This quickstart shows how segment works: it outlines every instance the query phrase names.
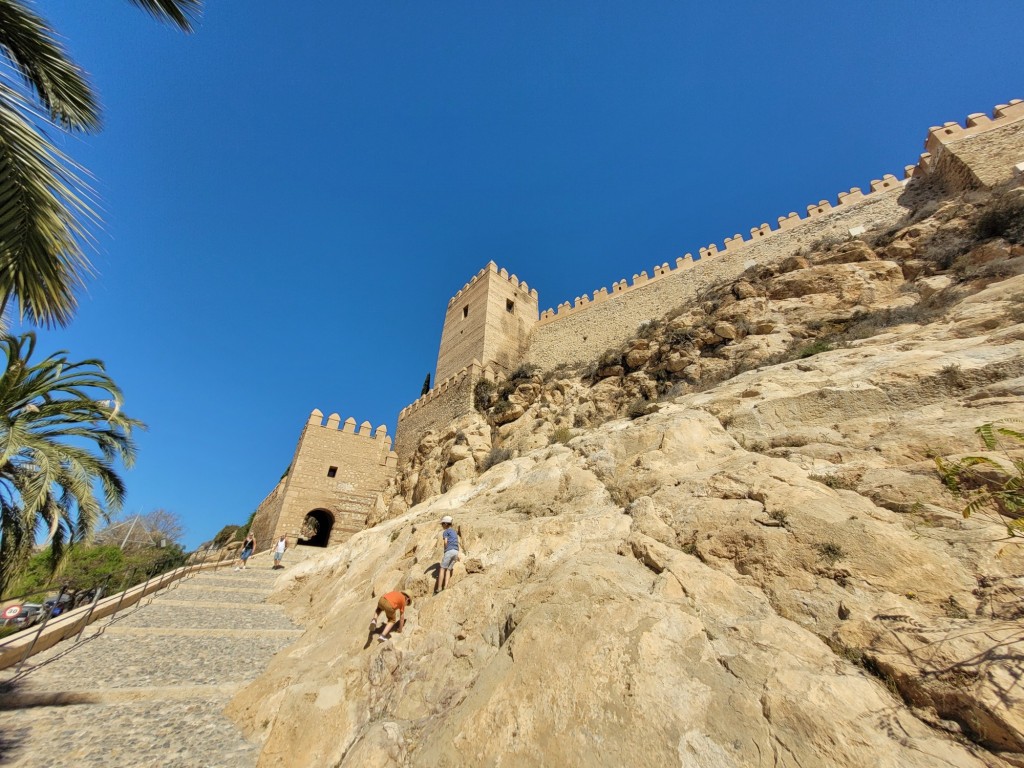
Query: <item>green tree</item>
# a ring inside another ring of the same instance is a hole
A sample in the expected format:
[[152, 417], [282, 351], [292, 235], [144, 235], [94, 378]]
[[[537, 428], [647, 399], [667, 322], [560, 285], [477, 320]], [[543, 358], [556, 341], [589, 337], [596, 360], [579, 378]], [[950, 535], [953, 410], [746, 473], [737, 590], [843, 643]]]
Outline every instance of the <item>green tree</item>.
[[121, 507], [126, 489], [114, 465], [118, 461], [130, 468], [136, 453], [131, 431], [144, 425], [121, 412], [122, 394], [99, 360], [69, 361], [65, 352], [57, 352], [34, 364], [31, 359], [37, 340], [31, 332], [19, 337], [0, 337], [0, 350], [6, 359], [0, 381], [0, 594], [23, 568], [32, 551], [38, 533], [45, 532], [43, 547], [49, 549], [51, 573], [59, 567], [70, 543], [88, 540], [99, 523]]
[[[7, 65], [0, 76], [0, 318], [12, 300], [17, 300], [19, 316], [39, 325], [67, 325], [76, 306], [75, 292], [91, 269], [83, 248], [96, 217], [88, 189], [81, 180], [81, 169], [55, 146], [44, 130], [52, 124], [67, 132], [96, 132], [100, 126], [100, 111], [96, 95], [78, 65], [71, 60], [48, 23], [32, 11], [24, 0], [0, 0], [0, 56]], [[201, 7], [201, 0], [128, 0], [153, 15], [188, 32]]]

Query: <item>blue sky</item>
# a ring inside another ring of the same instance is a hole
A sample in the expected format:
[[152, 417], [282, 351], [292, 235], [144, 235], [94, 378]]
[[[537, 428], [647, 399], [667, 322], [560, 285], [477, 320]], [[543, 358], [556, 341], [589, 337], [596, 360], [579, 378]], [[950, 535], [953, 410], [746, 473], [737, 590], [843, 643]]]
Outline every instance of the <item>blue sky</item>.
[[433, 371], [447, 299], [491, 258], [538, 289], [543, 309], [759, 224], [901, 169], [918, 158], [928, 128], [1024, 95], [1022, 51], [1013, 34], [1024, 27], [1024, 5], [1016, 0], [846, 3], [537, 2], [210, 2], [194, 36], [158, 25], [126, 3], [40, 0], [36, 8], [54, 23], [99, 90], [106, 112], [102, 134], [66, 141], [66, 149], [92, 172], [105, 216], [93, 259], [97, 269], [70, 329], [41, 332], [44, 347], [69, 349], [75, 358], [100, 357], [127, 393], [126, 411], [148, 423], [136, 468], [127, 474], [130, 510], [164, 507], [182, 515], [191, 547], [226, 525], [242, 522], [289, 464], [300, 429], [313, 407], [394, 428], [398, 410], [417, 397], [425, 374]]

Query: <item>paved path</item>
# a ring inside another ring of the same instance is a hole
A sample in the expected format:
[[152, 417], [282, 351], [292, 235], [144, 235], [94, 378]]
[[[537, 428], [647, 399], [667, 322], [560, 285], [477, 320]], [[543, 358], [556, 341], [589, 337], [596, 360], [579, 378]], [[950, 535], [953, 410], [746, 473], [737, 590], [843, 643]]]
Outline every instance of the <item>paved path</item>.
[[[0, 672], [0, 766], [63, 768], [165, 766], [169, 768], [247, 768], [255, 765], [259, 751], [221, 712], [233, 694], [264, 670], [271, 656], [302, 634], [278, 606], [264, 602], [280, 572], [269, 569], [269, 555], [260, 555], [246, 571], [227, 569], [190, 578], [158, 594], [154, 600], [119, 614], [112, 623], [102, 619], [87, 630], [81, 644], [69, 640], [31, 658], [19, 679], [13, 681], [13, 669]], [[310, 555], [302, 548], [289, 550], [284, 562], [292, 565]]]

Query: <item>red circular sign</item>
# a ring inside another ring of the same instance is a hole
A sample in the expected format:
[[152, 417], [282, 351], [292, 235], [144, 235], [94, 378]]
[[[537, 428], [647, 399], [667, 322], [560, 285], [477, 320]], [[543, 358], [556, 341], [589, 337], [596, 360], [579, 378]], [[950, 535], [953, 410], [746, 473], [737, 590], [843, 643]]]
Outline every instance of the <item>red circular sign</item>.
[[4, 610], [3, 616], [8, 619], [17, 617], [21, 612], [23, 606], [16, 604], [10, 606]]

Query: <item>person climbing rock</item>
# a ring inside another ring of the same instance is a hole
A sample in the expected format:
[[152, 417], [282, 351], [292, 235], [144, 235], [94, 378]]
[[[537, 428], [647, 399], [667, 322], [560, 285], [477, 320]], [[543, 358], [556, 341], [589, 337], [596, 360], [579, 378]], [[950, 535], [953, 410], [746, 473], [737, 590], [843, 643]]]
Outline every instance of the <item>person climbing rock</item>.
[[455, 563], [458, 559], [460, 554], [460, 545], [458, 533], [453, 527], [453, 520], [451, 516], [444, 516], [441, 520], [442, 531], [440, 536], [443, 547], [443, 553], [440, 567], [438, 571], [434, 594], [438, 594], [447, 587]]
[[406, 592], [394, 591], [385, 594], [379, 599], [376, 612], [370, 623], [370, 630], [371, 634], [376, 630], [381, 614], [385, 614], [386, 622], [377, 640], [384, 643], [398, 619], [398, 632], [403, 631], [405, 620], [405, 609], [412, 604], [412, 598]]

